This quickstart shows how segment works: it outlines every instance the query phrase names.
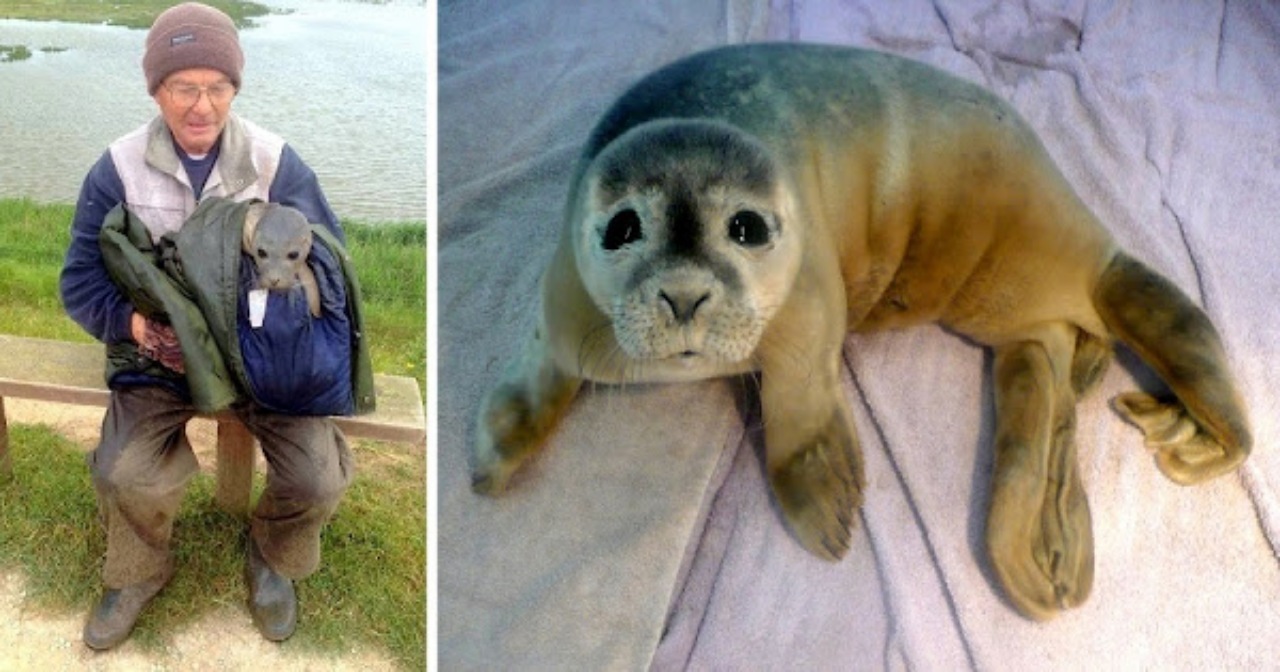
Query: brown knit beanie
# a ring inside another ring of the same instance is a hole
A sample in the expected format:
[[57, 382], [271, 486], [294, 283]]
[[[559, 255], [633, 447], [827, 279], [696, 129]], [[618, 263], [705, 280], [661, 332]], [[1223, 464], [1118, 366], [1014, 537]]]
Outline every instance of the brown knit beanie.
[[220, 10], [198, 2], [187, 2], [167, 9], [156, 18], [148, 34], [143, 62], [149, 93], [153, 94], [168, 75], [177, 71], [190, 68], [210, 68], [223, 72], [237, 89], [240, 87], [244, 56], [239, 44], [237, 30], [231, 19]]

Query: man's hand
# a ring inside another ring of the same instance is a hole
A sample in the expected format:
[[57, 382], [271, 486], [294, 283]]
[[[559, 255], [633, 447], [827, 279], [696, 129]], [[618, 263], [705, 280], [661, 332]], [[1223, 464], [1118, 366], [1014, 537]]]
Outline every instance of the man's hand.
[[178, 373], [185, 373], [181, 349], [177, 336], [172, 327], [153, 321], [134, 311], [131, 317], [130, 330], [141, 354], [159, 363], [166, 368]]

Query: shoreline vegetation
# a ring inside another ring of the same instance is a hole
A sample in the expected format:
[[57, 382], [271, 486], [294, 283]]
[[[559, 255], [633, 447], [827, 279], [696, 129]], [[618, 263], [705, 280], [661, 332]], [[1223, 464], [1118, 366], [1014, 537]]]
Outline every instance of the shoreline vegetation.
[[[158, 14], [177, 3], [177, 0], [116, 0], [110, 3], [105, 3], [95, 0], [74, 0], [65, 2], [57, 0], [21, 0], [17, 2], [7, 2], [0, 6], [0, 18], [39, 21], [56, 21], [121, 26], [134, 29], [148, 30]], [[252, 27], [256, 18], [273, 12], [267, 5], [239, 0], [202, 0], [207, 4], [221, 9], [241, 28]]]
[[[116, 0], [111, 3], [104, 3], [99, 0], [74, 0], [67, 2], [52, 0], [22, 0], [0, 4], [0, 19], [9, 19], [35, 21], [58, 21], [74, 23], [116, 26], [141, 30], [149, 29], [155, 18], [166, 9], [176, 4], [178, 0]], [[255, 18], [272, 13], [272, 9], [259, 3], [236, 0], [203, 0], [207, 4], [226, 12], [240, 29], [253, 28]], [[67, 47], [51, 46], [36, 48], [21, 44], [0, 44], [0, 64], [29, 60], [36, 52], [51, 53], [66, 51]]]

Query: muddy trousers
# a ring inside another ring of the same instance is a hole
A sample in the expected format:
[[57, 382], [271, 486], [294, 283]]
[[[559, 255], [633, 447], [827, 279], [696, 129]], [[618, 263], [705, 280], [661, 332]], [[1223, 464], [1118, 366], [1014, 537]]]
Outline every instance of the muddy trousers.
[[[174, 520], [188, 482], [199, 466], [184, 429], [197, 411], [172, 391], [158, 387], [140, 387], [114, 391], [103, 422], [100, 445], [87, 456], [108, 541], [102, 581], [108, 589], [121, 588], [154, 578], [170, 576], [174, 570], [170, 544]], [[257, 439], [267, 463], [266, 486], [251, 516], [250, 532], [270, 567], [289, 579], [300, 579], [314, 572], [320, 562], [320, 531], [335, 510], [352, 476], [351, 454], [343, 436], [328, 418], [272, 414], [250, 406], [235, 413]]]

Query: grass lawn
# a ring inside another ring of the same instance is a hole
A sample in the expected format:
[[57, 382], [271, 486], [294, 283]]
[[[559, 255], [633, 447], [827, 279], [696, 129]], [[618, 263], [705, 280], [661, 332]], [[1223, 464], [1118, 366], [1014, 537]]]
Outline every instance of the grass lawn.
[[[425, 667], [425, 454], [399, 446], [360, 441], [356, 446], [357, 476], [324, 536], [322, 570], [299, 584], [300, 629], [286, 645], [341, 652], [358, 643], [384, 647], [413, 671]], [[0, 488], [0, 565], [20, 568], [28, 578], [27, 600], [42, 607], [86, 613], [100, 593], [99, 572], [105, 541], [96, 517], [96, 504], [81, 449], [43, 426], [10, 426], [14, 478]], [[344, 221], [350, 250], [359, 273], [375, 371], [415, 377], [425, 390], [425, 225], [420, 222], [372, 225]], [[162, 646], [169, 635], [219, 605], [244, 603], [245, 589], [241, 575], [246, 524], [218, 510], [212, 501], [213, 478], [202, 475], [193, 480], [174, 531], [179, 574], [140, 622], [133, 639], [146, 646]], [[57, 286], [74, 208], [68, 205], [36, 203], [27, 199], [0, 199], [0, 333], [86, 342], [93, 341], [62, 311]]]

